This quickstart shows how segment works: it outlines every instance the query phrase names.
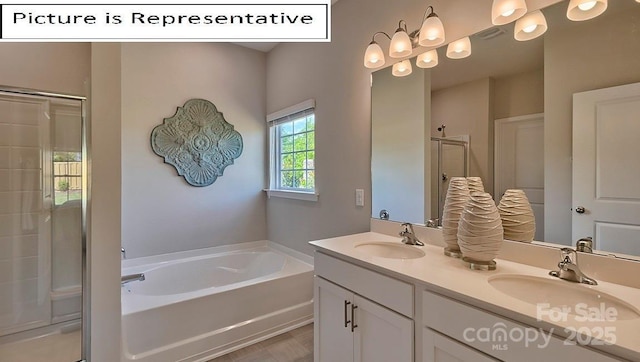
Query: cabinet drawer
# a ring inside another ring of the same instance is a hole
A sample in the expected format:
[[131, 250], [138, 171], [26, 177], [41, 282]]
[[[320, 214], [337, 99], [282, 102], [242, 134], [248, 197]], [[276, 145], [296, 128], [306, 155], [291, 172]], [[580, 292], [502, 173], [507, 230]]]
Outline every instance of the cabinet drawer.
[[414, 302], [413, 285], [378, 273], [335, 258], [316, 251], [314, 263], [315, 274], [331, 281], [408, 317], [413, 318]]
[[612, 362], [617, 360], [606, 355], [577, 345], [567, 345], [564, 340], [551, 335], [547, 332], [534, 327], [521, 324], [440, 295], [425, 290], [422, 297], [423, 325], [433, 329], [487, 354], [506, 361], [536, 361], [548, 360], [567, 361]]

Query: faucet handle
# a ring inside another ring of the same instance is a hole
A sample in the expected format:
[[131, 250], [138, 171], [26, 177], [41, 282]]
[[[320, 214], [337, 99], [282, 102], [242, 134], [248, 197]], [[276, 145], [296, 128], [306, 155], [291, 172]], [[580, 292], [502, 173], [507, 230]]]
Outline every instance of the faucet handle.
[[591, 237], [586, 237], [579, 239], [576, 243], [576, 250], [579, 251], [588, 253], [592, 253], [593, 251], [593, 238]]
[[[561, 259], [562, 259], [559, 265], [566, 263], [577, 263], [577, 253], [574, 249], [566, 247], [564, 247], [560, 249], [561, 253]], [[574, 256], [573, 257], [570, 255], [574, 254]]]

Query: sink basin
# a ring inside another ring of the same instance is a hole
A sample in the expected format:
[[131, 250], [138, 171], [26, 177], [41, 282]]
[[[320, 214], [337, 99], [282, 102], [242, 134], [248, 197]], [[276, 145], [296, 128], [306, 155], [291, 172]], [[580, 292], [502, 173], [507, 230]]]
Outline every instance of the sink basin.
[[640, 312], [630, 304], [609, 294], [600, 291], [595, 287], [570, 282], [565, 280], [544, 278], [532, 276], [512, 274], [498, 275], [489, 278], [489, 284], [498, 291], [520, 300], [537, 306], [538, 316], [548, 315], [552, 320], [556, 319], [573, 320], [586, 322], [624, 320], [640, 318]]
[[372, 256], [394, 259], [411, 259], [423, 257], [426, 254], [421, 250], [415, 247], [399, 243], [383, 242], [366, 242], [355, 245], [354, 248], [359, 251], [366, 253]]

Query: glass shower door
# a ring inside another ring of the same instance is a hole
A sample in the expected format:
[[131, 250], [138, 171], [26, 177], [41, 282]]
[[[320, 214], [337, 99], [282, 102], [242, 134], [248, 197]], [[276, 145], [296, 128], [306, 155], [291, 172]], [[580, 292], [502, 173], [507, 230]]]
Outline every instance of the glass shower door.
[[82, 101], [7, 92], [0, 92], [0, 361], [77, 361], [81, 359], [82, 273], [83, 242], [82, 238], [83, 210], [81, 203], [82, 167], [77, 167], [82, 161]]
[[465, 137], [439, 138], [431, 137], [432, 153], [432, 213], [438, 220], [438, 225], [441, 224], [443, 210], [449, 183], [452, 177], [464, 177], [468, 176], [468, 141], [464, 140]]

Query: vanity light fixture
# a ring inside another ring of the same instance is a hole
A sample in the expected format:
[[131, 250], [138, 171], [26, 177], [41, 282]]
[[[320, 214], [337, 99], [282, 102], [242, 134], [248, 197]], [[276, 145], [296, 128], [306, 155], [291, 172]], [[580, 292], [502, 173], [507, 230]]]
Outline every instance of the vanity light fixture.
[[469, 37], [465, 37], [448, 44], [446, 54], [448, 58], [455, 59], [459, 59], [467, 57], [471, 54], [471, 45]]
[[392, 75], [393, 75], [397, 77], [403, 77], [411, 74], [412, 73], [412, 69], [411, 62], [407, 59], [394, 64], [393, 63], [392, 71]]
[[495, 25], [503, 25], [509, 23], [518, 19], [527, 13], [527, 8], [525, 0], [493, 0], [492, 9], [492, 23]]
[[433, 47], [444, 43], [445, 39], [444, 27], [441, 21], [432, 6], [428, 6], [423, 15], [421, 27], [411, 32], [408, 31], [405, 20], [400, 20], [396, 31], [392, 37], [384, 32], [376, 32], [373, 36], [365, 52], [364, 59], [364, 66], [371, 69], [382, 67], [385, 63], [385, 56], [380, 45], [376, 42], [375, 37], [380, 34], [384, 35], [390, 40], [389, 51], [390, 58], [404, 58], [411, 55], [414, 47], [420, 46]]
[[525, 41], [533, 39], [545, 33], [547, 29], [547, 24], [546, 19], [544, 15], [540, 10], [536, 10], [524, 16], [516, 21], [514, 29], [514, 38], [519, 41]]
[[571, 0], [567, 9], [567, 18], [574, 21], [582, 21], [591, 19], [596, 17], [601, 14], [606, 10], [608, 5], [607, 0]]
[[431, 68], [435, 67], [438, 63], [438, 54], [435, 48], [431, 50], [426, 52], [419, 55], [418, 56], [416, 61], [416, 65], [421, 68]]

